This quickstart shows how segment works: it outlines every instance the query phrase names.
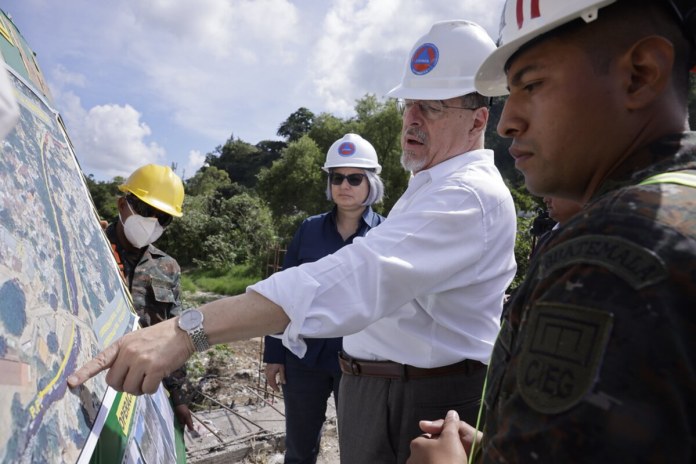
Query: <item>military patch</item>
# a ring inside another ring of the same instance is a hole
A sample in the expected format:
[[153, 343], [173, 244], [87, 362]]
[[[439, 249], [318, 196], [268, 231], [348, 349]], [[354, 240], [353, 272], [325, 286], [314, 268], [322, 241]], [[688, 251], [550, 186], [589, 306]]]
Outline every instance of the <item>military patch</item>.
[[662, 259], [652, 251], [625, 239], [615, 237], [599, 235], [587, 235], [566, 241], [548, 250], [540, 257], [539, 268], [539, 274], [543, 279], [556, 270], [575, 264], [593, 264], [603, 267], [624, 280], [635, 289], [640, 289], [658, 282], [668, 277], [666, 267]]
[[613, 315], [603, 311], [561, 304], [540, 303], [530, 310], [525, 332], [517, 377], [517, 385], [522, 397], [531, 408], [542, 413], [555, 414], [563, 412], [573, 407], [591, 390], [597, 379], [598, 372], [613, 324]]

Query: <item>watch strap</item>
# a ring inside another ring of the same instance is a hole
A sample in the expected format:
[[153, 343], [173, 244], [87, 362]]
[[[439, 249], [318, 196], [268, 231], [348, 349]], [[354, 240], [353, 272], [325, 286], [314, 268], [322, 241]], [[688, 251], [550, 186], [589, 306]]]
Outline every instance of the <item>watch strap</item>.
[[194, 348], [197, 352], [201, 352], [205, 351], [210, 348], [210, 346], [205, 332], [202, 327], [198, 327], [188, 332], [190, 338], [193, 344]]

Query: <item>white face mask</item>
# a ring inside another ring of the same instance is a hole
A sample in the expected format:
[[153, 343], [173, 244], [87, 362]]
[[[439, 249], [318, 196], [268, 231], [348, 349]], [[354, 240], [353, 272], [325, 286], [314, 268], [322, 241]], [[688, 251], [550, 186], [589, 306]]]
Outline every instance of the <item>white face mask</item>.
[[125, 236], [132, 245], [137, 248], [142, 248], [156, 241], [162, 234], [164, 229], [159, 223], [157, 217], [145, 217], [135, 214], [129, 203], [125, 201], [132, 214], [123, 222], [119, 212], [119, 217], [123, 225]]

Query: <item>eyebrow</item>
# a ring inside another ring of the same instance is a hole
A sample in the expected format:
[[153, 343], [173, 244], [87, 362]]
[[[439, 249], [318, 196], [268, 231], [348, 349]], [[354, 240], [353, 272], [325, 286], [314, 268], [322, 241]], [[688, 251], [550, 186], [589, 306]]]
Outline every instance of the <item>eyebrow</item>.
[[507, 87], [509, 91], [511, 86], [512, 87], [520, 85], [521, 82], [525, 74], [529, 72], [538, 70], [542, 67], [538, 64], [531, 64], [522, 68], [515, 73], [512, 77], [509, 82], [510, 82]]

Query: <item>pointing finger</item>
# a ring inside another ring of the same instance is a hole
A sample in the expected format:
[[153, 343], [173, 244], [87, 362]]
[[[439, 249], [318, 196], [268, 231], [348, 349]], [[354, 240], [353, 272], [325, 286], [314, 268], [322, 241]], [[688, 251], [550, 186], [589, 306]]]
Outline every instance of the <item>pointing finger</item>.
[[70, 388], [78, 387], [101, 372], [111, 367], [118, 355], [119, 351], [119, 346], [118, 342], [116, 342], [100, 353], [94, 358], [87, 362], [83, 366], [68, 377], [67, 382]]

